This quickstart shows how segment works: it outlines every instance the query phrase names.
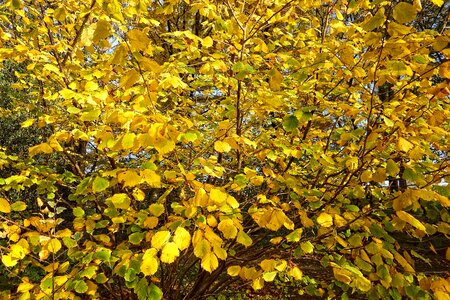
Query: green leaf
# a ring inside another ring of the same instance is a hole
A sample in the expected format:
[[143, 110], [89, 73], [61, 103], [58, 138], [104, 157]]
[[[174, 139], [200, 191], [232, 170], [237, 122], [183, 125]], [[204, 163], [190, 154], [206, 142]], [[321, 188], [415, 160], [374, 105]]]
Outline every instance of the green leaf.
[[303, 231], [302, 228], [300, 228], [293, 231], [289, 234], [286, 237], [287, 241], [290, 242], [296, 242], [300, 241], [301, 236]]
[[165, 209], [164, 205], [159, 203], [154, 203], [149, 206], [149, 212], [156, 217], [158, 217], [162, 215], [164, 213]]
[[76, 292], [81, 294], [87, 292], [88, 288], [87, 284], [82, 280], [77, 280], [79, 281], [76, 281], [74, 289]]
[[99, 192], [106, 190], [109, 186], [109, 182], [107, 179], [100, 177], [96, 177], [94, 180], [92, 185], [92, 189], [94, 193]]
[[141, 278], [137, 285], [135, 289], [135, 291], [138, 297], [138, 300], [147, 300], [148, 298], [148, 280], [145, 278]]
[[134, 244], [135, 245], [139, 245], [145, 236], [145, 232], [136, 232], [129, 235], [129, 239], [130, 243]]
[[73, 215], [76, 217], [83, 217], [85, 215], [85, 211], [81, 208], [79, 207], [75, 207], [73, 210]]
[[98, 268], [97, 266], [91, 266], [87, 267], [78, 274], [78, 276], [83, 277], [85, 277], [91, 279], [95, 275]]
[[25, 210], [27, 206], [25, 202], [21, 201], [17, 201], [12, 204], [11, 203], [10, 209], [13, 211], [23, 211]]
[[108, 279], [104, 273], [99, 273], [96, 277], [95, 279], [97, 283], [102, 284], [107, 282], [108, 280]]
[[390, 158], [387, 162], [386, 169], [386, 173], [391, 176], [395, 176], [399, 173], [400, 169], [396, 163], [391, 159]]
[[148, 292], [148, 300], [158, 300], [162, 299], [163, 294], [160, 288], [156, 286], [156, 285], [152, 283], [149, 287]]
[[111, 257], [111, 250], [105, 250], [107, 249], [98, 251], [94, 254], [94, 258], [99, 259], [104, 262], [109, 262]]
[[290, 132], [299, 127], [299, 122], [297, 118], [293, 115], [288, 115], [290, 116], [285, 117], [282, 124], [284, 129], [288, 132]]

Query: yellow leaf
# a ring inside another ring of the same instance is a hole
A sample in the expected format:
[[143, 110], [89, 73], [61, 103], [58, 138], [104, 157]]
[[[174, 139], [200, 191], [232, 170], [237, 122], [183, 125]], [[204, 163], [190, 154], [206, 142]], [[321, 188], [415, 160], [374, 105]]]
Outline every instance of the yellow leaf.
[[289, 269], [288, 275], [293, 277], [293, 278], [297, 280], [301, 280], [303, 276], [303, 272], [297, 267], [293, 267], [293, 269], [292, 267], [290, 271]]
[[47, 143], [43, 143], [29, 148], [29, 155], [32, 157], [36, 155], [36, 154], [43, 153], [49, 154], [53, 152], [53, 148], [48, 144]]
[[270, 219], [266, 227], [271, 230], [275, 231], [279, 229], [282, 226], [290, 230], [294, 230], [294, 224], [285, 214], [281, 209], [274, 209], [270, 214], [270, 211], [268, 212], [270, 215]]
[[10, 213], [11, 211], [11, 207], [7, 199], [3, 198], [0, 198], [0, 212], [5, 213]]
[[278, 272], [276, 271], [270, 271], [272, 272], [267, 272], [263, 274], [263, 277], [264, 281], [268, 282], [272, 282], [275, 278]]
[[275, 269], [281, 272], [285, 270], [287, 266], [287, 262], [284, 260], [279, 260], [281, 261], [277, 261], [277, 266], [276, 264]]
[[443, 5], [444, 1], [445, 0], [431, 0], [432, 3], [440, 7]]
[[239, 207], [239, 202], [232, 196], [228, 195], [227, 199], [226, 200], [227, 204], [232, 208], [235, 209]]
[[218, 189], [214, 188], [210, 190], [210, 197], [211, 199], [215, 204], [220, 206], [224, 204], [226, 201], [228, 195], [224, 192]]
[[203, 47], [208, 48], [212, 46], [213, 46], [213, 39], [209, 36], [205, 37], [203, 40], [202, 38], [202, 43], [201, 41]]
[[128, 36], [131, 50], [134, 52], [137, 51], [144, 51], [147, 47], [150, 41], [146, 33], [143, 32], [137, 29], [133, 29], [128, 32]]
[[122, 147], [125, 149], [129, 149], [133, 147], [134, 145], [135, 140], [136, 136], [134, 133], [130, 132], [129, 132], [125, 134], [122, 139]]
[[396, 213], [399, 218], [404, 221], [408, 223], [416, 228], [425, 232], [426, 230], [425, 226], [418, 220], [416, 218], [404, 211], [397, 211]]
[[300, 216], [300, 219], [303, 226], [307, 228], [314, 226], [314, 222], [309, 218], [306, 212], [302, 210], [302, 211], [299, 212]]
[[124, 184], [124, 187], [133, 187], [137, 185], [141, 182], [141, 178], [136, 171], [132, 170], [127, 170], [129, 171], [122, 172], [118, 174], [118, 181]]
[[190, 234], [189, 233], [185, 228], [181, 227], [177, 227], [174, 234], [173, 240], [180, 250], [183, 250], [188, 248], [190, 244], [191, 238]]
[[233, 277], [236, 276], [238, 276], [241, 270], [241, 267], [239, 266], [231, 266], [227, 268], [227, 274]]
[[404, 152], [407, 152], [413, 148], [415, 146], [412, 143], [405, 139], [401, 137], [400, 137], [397, 144], [397, 149]]
[[158, 217], [164, 213], [165, 209], [164, 205], [160, 203], [154, 203], [149, 206], [149, 212], [151, 213], [156, 217]]
[[156, 256], [157, 252], [157, 250], [153, 248], [146, 250], [142, 258], [142, 263], [140, 267], [142, 273], [147, 276], [150, 276], [156, 273], [158, 269], [158, 264], [159, 266], [158, 260]]
[[408, 34], [411, 30], [411, 27], [399, 24], [395, 22], [390, 22], [392, 23], [389, 23], [387, 31], [391, 36], [400, 36]]
[[135, 200], [136, 199], [138, 201], [142, 201], [144, 200], [146, 196], [144, 192], [140, 189], [138, 188], [134, 188], [132, 193]]
[[253, 242], [251, 238], [248, 234], [241, 230], [238, 234], [237, 237], [237, 242], [247, 247], [251, 246]]
[[134, 69], [130, 69], [125, 75], [121, 77], [119, 82], [119, 86], [125, 89], [127, 89], [131, 87], [137, 82], [141, 79], [141, 74], [140, 76], [139, 72]]
[[394, 7], [393, 14], [395, 20], [401, 24], [413, 21], [416, 18], [417, 12], [413, 5], [406, 2], [400, 2]]
[[151, 240], [151, 245], [153, 248], [160, 249], [169, 241], [170, 237], [171, 236], [169, 231], [165, 230], [155, 233]]
[[131, 201], [127, 194], [122, 193], [118, 193], [109, 198], [106, 199], [110, 201], [111, 201], [115, 208], [126, 209], [130, 206], [131, 202]]
[[3, 255], [2, 258], [2, 263], [7, 267], [11, 267], [15, 266], [18, 262], [18, 259], [12, 258], [11, 255]]
[[417, 12], [419, 12], [423, 9], [422, 8], [421, 0], [413, 0], [413, 5]]
[[97, 83], [92, 81], [88, 81], [85, 85], [85, 91], [90, 92], [92, 92], [98, 90], [99, 87]]
[[434, 290], [434, 295], [436, 300], [450, 300], [450, 297], [448, 291], [446, 291], [436, 290], [435, 292]]
[[318, 217], [317, 218], [317, 223], [322, 226], [325, 227], [331, 227], [333, 224], [333, 220], [332, 216], [326, 213], [320, 213]]
[[18, 286], [17, 291], [19, 293], [24, 293], [30, 290], [34, 287], [34, 285], [28, 281], [24, 279], [21, 279], [24, 281]]
[[227, 153], [228, 152], [231, 150], [231, 146], [226, 142], [222, 141], [216, 141], [214, 144], [214, 149], [218, 152], [222, 153], [223, 152]]
[[80, 117], [80, 120], [84, 122], [92, 122], [97, 120], [101, 113], [101, 110], [97, 108], [95, 109], [91, 109], [84, 111]]
[[149, 217], [144, 220], [144, 227], [151, 229], [155, 228], [158, 224], [159, 221], [158, 218], [151, 216], [153, 217]]
[[446, 259], [450, 261], [450, 247], [448, 247], [446, 251]]
[[54, 239], [49, 240], [46, 245], [47, 249], [50, 253], [54, 253], [58, 252], [61, 248], [61, 242], [57, 239], [54, 238]]
[[202, 258], [211, 252], [211, 246], [209, 242], [205, 239], [201, 239], [195, 246], [194, 249], [194, 253], [196, 257]]
[[20, 239], [19, 242], [11, 246], [11, 250], [10, 254], [12, 258], [17, 259], [23, 259], [29, 252], [30, 254], [30, 248], [28, 242], [24, 239]]
[[30, 127], [35, 121], [34, 119], [29, 119], [21, 123], [21, 127], [24, 128]]
[[351, 272], [340, 268], [333, 268], [334, 277], [339, 281], [344, 283], [349, 284], [352, 280], [351, 276], [352, 274]]
[[57, 66], [50, 64], [45, 64], [44, 67], [44, 69], [54, 72], [57, 74], [60, 74], [60, 72]]
[[170, 243], [165, 244], [163, 248], [162, 249], [160, 258], [161, 262], [168, 263], [173, 263], [175, 260], [179, 255], [180, 253], [177, 244], [173, 242], [168, 242]]
[[206, 227], [205, 230], [205, 236], [208, 241], [212, 244], [221, 245], [223, 241], [210, 227]]
[[400, 170], [400, 169], [396, 163], [391, 159], [390, 158], [387, 162], [386, 167], [387, 174], [391, 176], [396, 176]]
[[111, 35], [111, 27], [110, 23], [106, 20], [104, 19], [100, 19], [96, 24], [95, 30], [93, 35], [93, 39], [94, 43], [96, 43], [107, 38]]
[[413, 273], [415, 273], [415, 271], [412, 267], [403, 256], [398, 253], [399, 252], [394, 251], [394, 253], [393, 253], [395, 258], [403, 268], [406, 272]]
[[363, 26], [363, 29], [366, 31], [372, 31], [377, 28], [384, 24], [384, 23], [386, 19], [384, 13], [385, 11], [383, 7], [381, 7], [374, 16], [368, 19]]
[[341, 12], [337, 9], [335, 11], [337, 19], [341, 21], [344, 19], [344, 18]]
[[201, 264], [202, 268], [210, 273], [216, 269], [217, 269], [218, 265], [218, 260], [215, 254], [211, 252], [205, 254], [202, 258]]
[[218, 224], [217, 219], [211, 214], [210, 213], [207, 217], [207, 224], [211, 227], [216, 227]]
[[253, 279], [252, 286], [252, 287], [255, 291], [263, 288], [264, 286], [264, 280], [261, 276], [260, 278]]
[[145, 169], [140, 172], [141, 177], [145, 183], [147, 183], [150, 187], [157, 188], [161, 187], [161, 177], [155, 171], [147, 169]]
[[[446, 78], [450, 78], [450, 61], [449, 61], [442, 63], [439, 67], [439, 73], [442, 77]], [[447, 40], [445, 43], [446, 44], [448, 44]]]
[[223, 234], [225, 238], [230, 239], [234, 239], [237, 235], [238, 231], [235, 225], [234, 224], [233, 220], [229, 219], [224, 219], [226, 220], [222, 220], [218, 225], [218, 228]]
[[368, 292], [372, 287], [371, 281], [366, 278], [362, 276], [356, 276], [352, 282], [355, 287], [364, 292]]
[[227, 256], [227, 254], [226, 250], [216, 245], [213, 247], [213, 251], [214, 253], [217, 257], [218, 258], [222, 260], [226, 260]]
[[270, 77], [269, 82], [270, 89], [274, 91], [279, 91], [281, 87], [281, 84], [283, 80], [283, 75], [275, 68], [269, 72]]

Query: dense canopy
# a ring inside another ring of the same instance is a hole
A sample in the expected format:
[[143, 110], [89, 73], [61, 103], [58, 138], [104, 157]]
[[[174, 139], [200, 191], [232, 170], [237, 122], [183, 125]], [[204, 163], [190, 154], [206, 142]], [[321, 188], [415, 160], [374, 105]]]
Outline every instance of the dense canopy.
[[440, 0], [388, 1], [370, 0], [183, 0], [7, 0], [0, 3], [0, 254], [0, 299], [241, 299], [331, 298], [336, 299], [450, 299], [450, 219], [450, 85], [450, 4]]

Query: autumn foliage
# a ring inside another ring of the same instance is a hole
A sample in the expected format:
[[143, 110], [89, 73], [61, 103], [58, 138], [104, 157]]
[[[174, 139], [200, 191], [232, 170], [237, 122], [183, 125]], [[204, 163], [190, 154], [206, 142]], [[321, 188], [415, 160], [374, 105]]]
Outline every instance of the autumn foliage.
[[[21, 115], [16, 131], [24, 130], [23, 152], [5, 143], [0, 150], [0, 299], [207, 299], [238, 297], [277, 299], [293, 297], [395, 299], [449, 299], [450, 279], [445, 269], [450, 259], [450, 156], [450, 31], [447, 25], [450, 5], [442, 0], [387, 1], [239, 0], [123, 0], [9, 0], [0, 4], [0, 57], [4, 75], [10, 79], [0, 122]], [[308, 261], [314, 261], [320, 274], [311, 273]]]

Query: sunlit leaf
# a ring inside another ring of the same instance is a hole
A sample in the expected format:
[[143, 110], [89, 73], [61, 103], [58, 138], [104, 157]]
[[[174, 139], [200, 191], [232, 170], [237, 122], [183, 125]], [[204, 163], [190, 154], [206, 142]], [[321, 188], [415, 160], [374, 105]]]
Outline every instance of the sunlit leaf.
[[202, 268], [210, 273], [216, 269], [217, 269], [218, 265], [218, 260], [215, 254], [211, 252], [208, 253], [207, 253], [202, 257], [201, 264]]
[[0, 212], [5, 213], [10, 213], [11, 211], [11, 207], [7, 199], [3, 198], [0, 198]]
[[175, 231], [173, 238], [173, 240], [180, 250], [183, 250], [188, 248], [190, 244], [191, 238], [190, 234], [185, 228], [181, 227], [177, 227], [177, 228]]
[[333, 224], [333, 220], [332, 216], [326, 213], [320, 213], [318, 217], [317, 218], [317, 223], [322, 226], [325, 227], [331, 227]]
[[106, 190], [109, 186], [109, 182], [107, 179], [100, 177], [96, 177], [93, 182], [92, 187], [93, 192], [100, 192]]
[[161, 260], [161, 262], [170, 263], [174, 262], [176, 258], [180, 255], [179, 249], [176, 243], [172, 242], [168, 242], [170, 243], [165, 244], [162, 249], [160, 258]]
[[169, 241], [171, 235], [169, 231], [165, 230], [155, 233], [151, 240], [151, 244], [153, 248], [160, 249]]
[[146, 250], [142, 258], [142, 263], [140, 268], [142, 273], [147, 276], [150, 276], [156, 273], [158, 269], [159, 265], [159, 264], [158, 260], [156, 256], [157, 254], [157, 250], [153, 248]]
[[218, 225], [218, 229], [222, 232], [224, 237], [228, 239], [232, 239], [236, 237], [238, 232], [238, 231], [233, 222], [233, 220], [229, 219], [223, 219]]

